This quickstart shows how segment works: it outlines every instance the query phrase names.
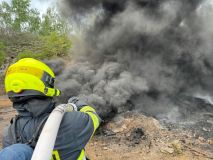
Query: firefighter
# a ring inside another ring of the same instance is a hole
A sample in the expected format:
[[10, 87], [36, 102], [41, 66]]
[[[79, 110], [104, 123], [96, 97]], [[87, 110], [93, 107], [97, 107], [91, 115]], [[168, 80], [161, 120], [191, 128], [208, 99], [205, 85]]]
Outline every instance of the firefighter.
[[[55, 106], [54, 97], [60, 95], [60, 91], [54, 87], [55, 80], [55, 76], [52, 70], [47, 65], [42, 62], [32, 58], [24, 58], [9, 67], [6, 73], [5, 80], [5, 87], [7, 95], [12, 102], [14, 107], [19, 114], [13, 118], [9, 127], [7, 128], [3, 137], [3, 148], [18, 143], [29, 145], [32, 149], [34, 149], [40, 133], [45, 122], [51, 112]], [[74, 103], [77, 107], [77, 111], [65, 113], [58, 132], [52, 156], [52, 160], [86, 160], [84, 148], [98, 127], [101, 121], [94, 108], [88, 105], [83, 101], [76, 97], [72, 97], [67, 101], [70, 103]]]

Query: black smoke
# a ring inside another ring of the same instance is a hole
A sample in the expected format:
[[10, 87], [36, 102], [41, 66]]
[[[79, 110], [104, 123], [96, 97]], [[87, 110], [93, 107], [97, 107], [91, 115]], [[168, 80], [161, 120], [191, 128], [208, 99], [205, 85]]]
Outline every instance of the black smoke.
[[136, 109], [160, 117], [166, 117], [172, 121], [180, 117], [181, 111], [181, 107], [180, 103], [176, 103], [178, 98], [185, 96], [194, 97], [198, 95], [208, 95], [210, 98], [213, 94], [213, 36], [213, 6], [210, 1], [206, 0], [100, 0], [62, 0], [61, 9], [65, 16], [76, 17], [83, 17], [95, 10], [97, 17], [93, 25], [87, 30], [81, 43], [75, 44], [74, 49], [75, 57], [74, 62], [63, 70], [59, 78], [58, 87], [62, 89], [62, 94], [61, 101], [66, 102], [70, 96], [79, 96], [83, 98], [88, 102], [96, 107], [98, 111], [104, 118], [114, 114], [124, 112], [128, 110]]

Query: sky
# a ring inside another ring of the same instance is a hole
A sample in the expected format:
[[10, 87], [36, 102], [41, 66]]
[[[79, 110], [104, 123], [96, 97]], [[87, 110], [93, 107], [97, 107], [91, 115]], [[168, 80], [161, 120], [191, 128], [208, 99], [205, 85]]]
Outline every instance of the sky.
[[45, 13], [48, 7], [52, 7], [56, 6], [56, 0], [31, 0], [31, 4], [32, 8], [37, 8], [40, 12], [41, 14]]
[[[38, 9], [39, 10], [41, 14], [45, 13], [48, 7], [52, 7], [56, 6], [56, 1], [58, 0], [31, 0], [31, 7], [34, 8]], [[0, 4], [2, 1], [5, 1], [8, 2], [12, 0], [0, 0]]]

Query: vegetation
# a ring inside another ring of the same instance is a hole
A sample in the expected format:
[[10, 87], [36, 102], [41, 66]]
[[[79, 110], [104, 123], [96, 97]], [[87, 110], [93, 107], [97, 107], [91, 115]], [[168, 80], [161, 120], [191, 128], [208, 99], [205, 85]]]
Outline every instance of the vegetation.
[[27, 49], [20, 53], [17, 58], [19, 59], [29, 57], [39, 59], [44, 59], [44, 58], [56, 56], [61, 57], [66, 56], [71, 46], [71, 43], [67, 36], [64, 34], [59, 35], [55, 32], [53, 32], [48, 35], [40, 37], [40, 43], [38, 42], [37, 41], [37, 45], [32, 46], [31, 50]]
[[0, 4], [0, 43], [0, 61], [0, 67], [4, 60], [5, 56], [13, 57], [17, 57], [18, 60], [25, 57], [31, 57], [40, 59], [49, 58], [55, 56], [67, 56], [68, 52], [71, 47], [71, 42], [69, 38], [67, 33], [70, 31], [68, 23], [60, 16], [54, 8], [49, 8], [45, 14], [41, 16], [40, 15], [39, 11], [30, 7], [30, 0], [12, 0], [11, 3], [4, 1]]
[[0, 44], [0, 67], [3, 63], [5, 58], [5, 47], [3, 43], [1, 41]]

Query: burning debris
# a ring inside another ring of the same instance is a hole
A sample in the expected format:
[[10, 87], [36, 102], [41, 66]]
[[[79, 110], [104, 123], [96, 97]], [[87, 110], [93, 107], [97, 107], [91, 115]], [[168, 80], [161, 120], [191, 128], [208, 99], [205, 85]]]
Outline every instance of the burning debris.
[[[213, 96], [213, 85], [212, 81], [213, 77], [213, 48], [212, 44], [213, 40], [213, 5], [211, 0], [182, 0], [178, 1], [172, 0], [102, 0], [62, 0], [61, 7], [62, 12], [65, 16], [82, 17], [97, 9], [98, 15], [93, 26], [88, 29], [82, 43], [74, 45], [75, 59], [75, 63], [61, 70], [58, 86], [62, 89], [62, 98], [66, 102], [70, 95], [83, 97], [88, 102], [96, 107], [99, 113], [105, 118], [118, 112], [123, 112], [134, 109], [150, 114], [161, 119], [165, 119], [169, 122], [178, 123], [184, 116], [184, 120], [188, 119], [188, 115], [195, 112], [199, 114], [201, 112], [213, 112], [213, 108], [210, 103], [207, 110], [201, 105], [196, 105], [196, 111], [192, 105], [196, 99], [196, 94]], [[191, 100], [186, 98], [191, 96]]]

